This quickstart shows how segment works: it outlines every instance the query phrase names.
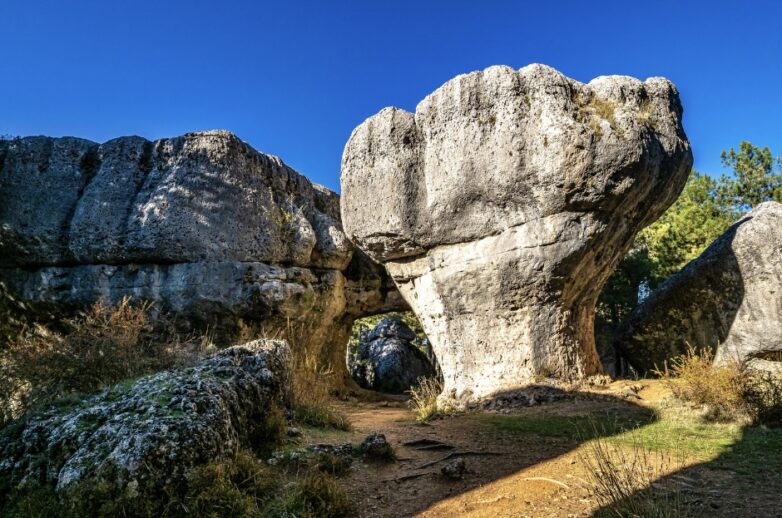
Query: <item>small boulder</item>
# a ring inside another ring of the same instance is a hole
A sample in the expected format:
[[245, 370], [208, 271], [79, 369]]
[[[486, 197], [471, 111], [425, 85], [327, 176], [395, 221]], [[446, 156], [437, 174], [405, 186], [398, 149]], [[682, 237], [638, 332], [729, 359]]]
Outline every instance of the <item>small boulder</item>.
[[378, 323], [376, 327], [362, 338], [355, 356], [351, 360], [350, 371], [354, 379], [361, 387], [382, 392], [401, 394], [416, 384], [419, 378], [436, 376], [436, 370], [429, 358], [412, 343], [418, 337], [408, 326], [394, 318], [387, 318]]
[[376, 459], [390, 459], [394, 457], [394, 453], [393, 448], [386, 438], [384, 434], [377, 432], [373, 432], [362, 441], [360, 448], [361, 451], [366, 457]]
[[442, 466], [441, 471], [444, 477], [453, 480], [459, 480], [463, 478], [466, 471], [466, 465], [465, 460], [461, 457], [457, 457]]
[[0, 434], [0, 501], [14, 488], [30, 484], [54, 487], [60, 496], [78, 488], [87, 491], [98, 486], [117, 495], [142, 495], [183, 482], [189, 470], [195, 466], [231, 456], [241, 447], [256, 448], [276, 441], [286, 430], [280, 411], [286, 405], [290, 357], [288, 343], [278, 340], [258, 340], [226, 349], [189, 368], [175, 369], [144, 377], [129, 385], [121, 384], [75, 403], [56, 403], [24, 420], [5, 427]]

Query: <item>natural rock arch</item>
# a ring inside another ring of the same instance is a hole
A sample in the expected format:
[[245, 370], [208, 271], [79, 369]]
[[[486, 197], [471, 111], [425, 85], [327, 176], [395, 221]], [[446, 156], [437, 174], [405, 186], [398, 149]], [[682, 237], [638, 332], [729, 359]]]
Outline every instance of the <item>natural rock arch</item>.
[[338, 388], [355, 388], [344, 366], [345, 349], [353, 320], [374, 313], [408, 309], [383, 269], [353, 247], [341, 229], [338, 194], [313, 183], [283, 163], [279, 158], [258, 152], [228, 131], [207, 131], [152, 142], [139, 137], [122, 137], [100, 144], [77, 138], [29, 137], [0, 142], [0, 285], [39, 314], [67, 315], [101, 301], [114, 305], [124, 297], [155, 302], [157, 309], [174, 315], [186, 329], [212, 332], [221, 346], [264, 336], [290, 337], [294, 355], [308, 354], [336, 367]]

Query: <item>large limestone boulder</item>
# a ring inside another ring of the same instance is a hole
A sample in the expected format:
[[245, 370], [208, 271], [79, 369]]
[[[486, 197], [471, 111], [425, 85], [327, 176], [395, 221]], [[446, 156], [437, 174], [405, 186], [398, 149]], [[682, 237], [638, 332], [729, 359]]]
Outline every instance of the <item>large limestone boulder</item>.
[[418, 335], [397, 318], [389, 317], [383, 319], [372, 329], [363, 334], [354, 355], [349, 358], [349, 369], [353, 378], [361, 387], [381, 392], [403, 394], [418, 383], [421, 378], [432, 378], [437, 376], [437, 371], [425, 353], [413, 344]]
[[123, 137], [101, 144], [75, 138], [30, 137], [0, 142], [0, 285], [39, 313], [60, 315], [90, 306], [100, 300], [113, 305], [126, 296], [156, 302], [156, 309], [174, 315], [183, 328], [211, 332], [222, 345], [262, 336], [290, 336], [295, 353], [305, 351], [342, 370], [341, 380], [350, 380], [344, 366], [347, 339], [354, 318], [406, 307], [383, 272], [363, 254], [355, 254], [341, 227], [338, 195], [311, 182], [275, 157], [258, 152], [227, 131], [208, 131], [153, 142], [137, 137]]
[[544, 65], [531, 65], [518, 70], [499, 66], [453, 78], [418, 104], [415, 113], [388, 107], [355, 128], [346, 146], [342, 163], [342, 220], [349, 238], [385, 267], [420, 320], [442, 366], [446, 397], [470, 400], [522, 385], [543, 374], [572, 379], [601, 371], [594, 344], [593, 321], [596, 299], [607, 278], [642, 227], [652, 222], [678, 197], [693, 161], [681, 123], [682, 110], [676, 88], [662, 77], [642, 81], [624, 76], [600, 77], [584, 85]]
[[645, 371], [663, 367], [670, 359], [687, 351], [688, 345], [698, 349], [708, 349], [715, 353], [715, 362], [734, 361], [753, 364], [757, 367], [773, 368], [782, 357], [782, 204], [769, 202], [760, 205], [732, 226], [697, 258], [688, 264], [655, 291], [629, 316], [616, 344], [635, 368]]
[[[128, 386], [118, 385], [68, 406], [62, 402], [42, 410], [15, 424], [7, 426], [0, 434], [0, 498], [15, 487], [52, 485], [62, 496], [79, 487], [85, 496], [96, 488], [109, 489], [114, 496], [131, 496], [153, 493], [166, 486], [174, 487], [183, 481], [189, 469], [214, 460], [228, 458], [240, 447], [260, 448], [277, 438], [275, 432], [288, 401], [290, 366], [290, 351], [285, 341], [260, 340], [226, 349], [190, 368], [166, 371], [145, 377]], [[276, 412], [277, 424], [268, 418]]]

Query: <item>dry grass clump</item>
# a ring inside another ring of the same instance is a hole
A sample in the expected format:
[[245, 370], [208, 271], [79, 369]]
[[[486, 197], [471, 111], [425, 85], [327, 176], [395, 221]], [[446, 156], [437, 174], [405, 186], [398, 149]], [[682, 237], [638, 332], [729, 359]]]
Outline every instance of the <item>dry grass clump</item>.
[[673, 359], [670, 367], [658, 372], [662, 377], [670, 381], [671, 390], [678, 399], [705, 407], [707, 419], [719, 421], [729, 421], [744, 420], [756, 424], [765, 424], [782, 426], [782, 377], [773, 373], [756, 370], [734, 361], [714, 364], [714, 353], [709, 350], [698, 351], [689, 346], [688, 352]]
[[193, 470], [188, 477], [188, 492], [180, 504], [185, 512], [199, 516], [207, 516], [217, 510], [232, 516], [246, 516], [258, 513], [262, 507], [264, 502], [270, 499], [276, 489], [275, 479], [259, 461], [247, 452], [240, 452], [229, 462], [213, 462]]
[[270, 506], [262, 516], [314, 518], [330, 517], [338, 518], [352, 515], [352, 509], [348, 496], [337, 480], [322, 472], [311, 470], [298, 482], [289, 486], [280, 498]]
[[44, 404], [69, 394], [90, 393], [118, 382], [195, 360], [200, 344], [195, 341], [183, 341], [176, 335], [161, 336], [154, 333], [148, 318], [150, 303], [134, 305], [126, 297], [115, 308], [98, 303], [89, 312], [61, 324], [62, 330], [57, 331], [40, 326], [24, 329], [0, 354], [0, 418], [6, 420], [18, 417], [34, 405]]
[[593, 133], [598, 137], [602, 135], [601, 120], [607, 121], [612, 129], [616, 130], [617, 126], [616, 119], [616, 106], [611, 101], [602, 99], [593, 94], [583, 94], [579, 92], [574, 96], [574, 101], [578, 110], [577, 116], [577, 120], [588, 124]]
[[0, 505], [0, 513], [8, 517], [51, 516], [73, 517], [92, 516], [172, 516], [213, 517], [220, 516], [243, 517], [289, 517], [310, 518], [349, 516], [351, 509], [347, 495], [341, 485], [326, 473], [311, 469], [300, 478], [290, 478], [284, 473], [267, 466], [248, 450], [239, 450], [232, 458], [216, 460], [194, 468], [188, 473], [183, 484], [151, 488], [140, 488], [135, 492], [108, 484], [78, 486], [61, 495], [56, 494], [52, 486], [39, 486], [25, 489], [8, 501]]
[[443, 389], [442, 383], [437, 378], [429, 377], [423, 377], [418, 379], [418, 384], [408, 391], [411, 397], [411, 403], [417, 422], [424, 422], [434, 418], [453, 414], [457, 411], [454, 407], [438, 403], [438, 397]]
[[595, 432], [596, 439], [589, 442], [586, 454], [581, 456], [582, 463], [586, 466], [588, 488], [600, 506], [600, 510], [594, 516], [623, 518], [632, 517], [677, 518], [691, 516], [691, 509], [681, 492], [672, 482], [664, 483], [660, 481], [661, 476], [683, 468], [683, 461], [668, 451], [656, 451], [646, 448], [640, 438], [636, 438], [630, 447], [612, 444]]
[[330, 390], [335, 373], [331, 367], [320, 365], [314, 356], [307, 353], [295, 355], [292, 382], [294, 420], [303, 425], [321, 428], [334, 428], [347, 431], [352, 428], [346, 416], [339, 412], [334, 407]]

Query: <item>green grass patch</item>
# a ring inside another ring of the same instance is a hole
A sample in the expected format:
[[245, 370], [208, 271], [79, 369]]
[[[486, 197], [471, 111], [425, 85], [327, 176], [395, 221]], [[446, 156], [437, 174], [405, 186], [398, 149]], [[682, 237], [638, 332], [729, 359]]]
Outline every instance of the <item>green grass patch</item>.
[[480, 416], [480, 420], [489, 427], [498, 432], [523, 435], [532, 435], [565, 439], [576, 442], [582, 442], [598, 436], [613, 435], [646, 424], [653, 418], [641, 414], [629, 416], [611, 412], [602, 414], [569, 416], [553, 414], [502, 415], [490, 414]]
[[579, 443], [601, 437], [608, 443], [630, 448], [640, 445], [649, 450], [673, 452], [705, 462], [711, 462], [712, 466], [747, 475], [769, 474], [775, 476], [772, 466], [782, 466], [782, 429], [770, 429], [762, 427], [750, 427], [736, 423], [720, 423], [705, 421], [699, 415], [680, 410], [661, 411], [656, 415], [626, 415], [610, 413], [569, 416], [545, 413], [506, 415], [477, 415], [481, 422], [496, 432], [561, 439]]
[[330, 428], [349, 432], [352, 428], [350, 423], [346, 416], [329, 405], [325, 403], [299, 403], [294, 408], [294, 421], [299, 424], [307, 427], [322, 428]]

